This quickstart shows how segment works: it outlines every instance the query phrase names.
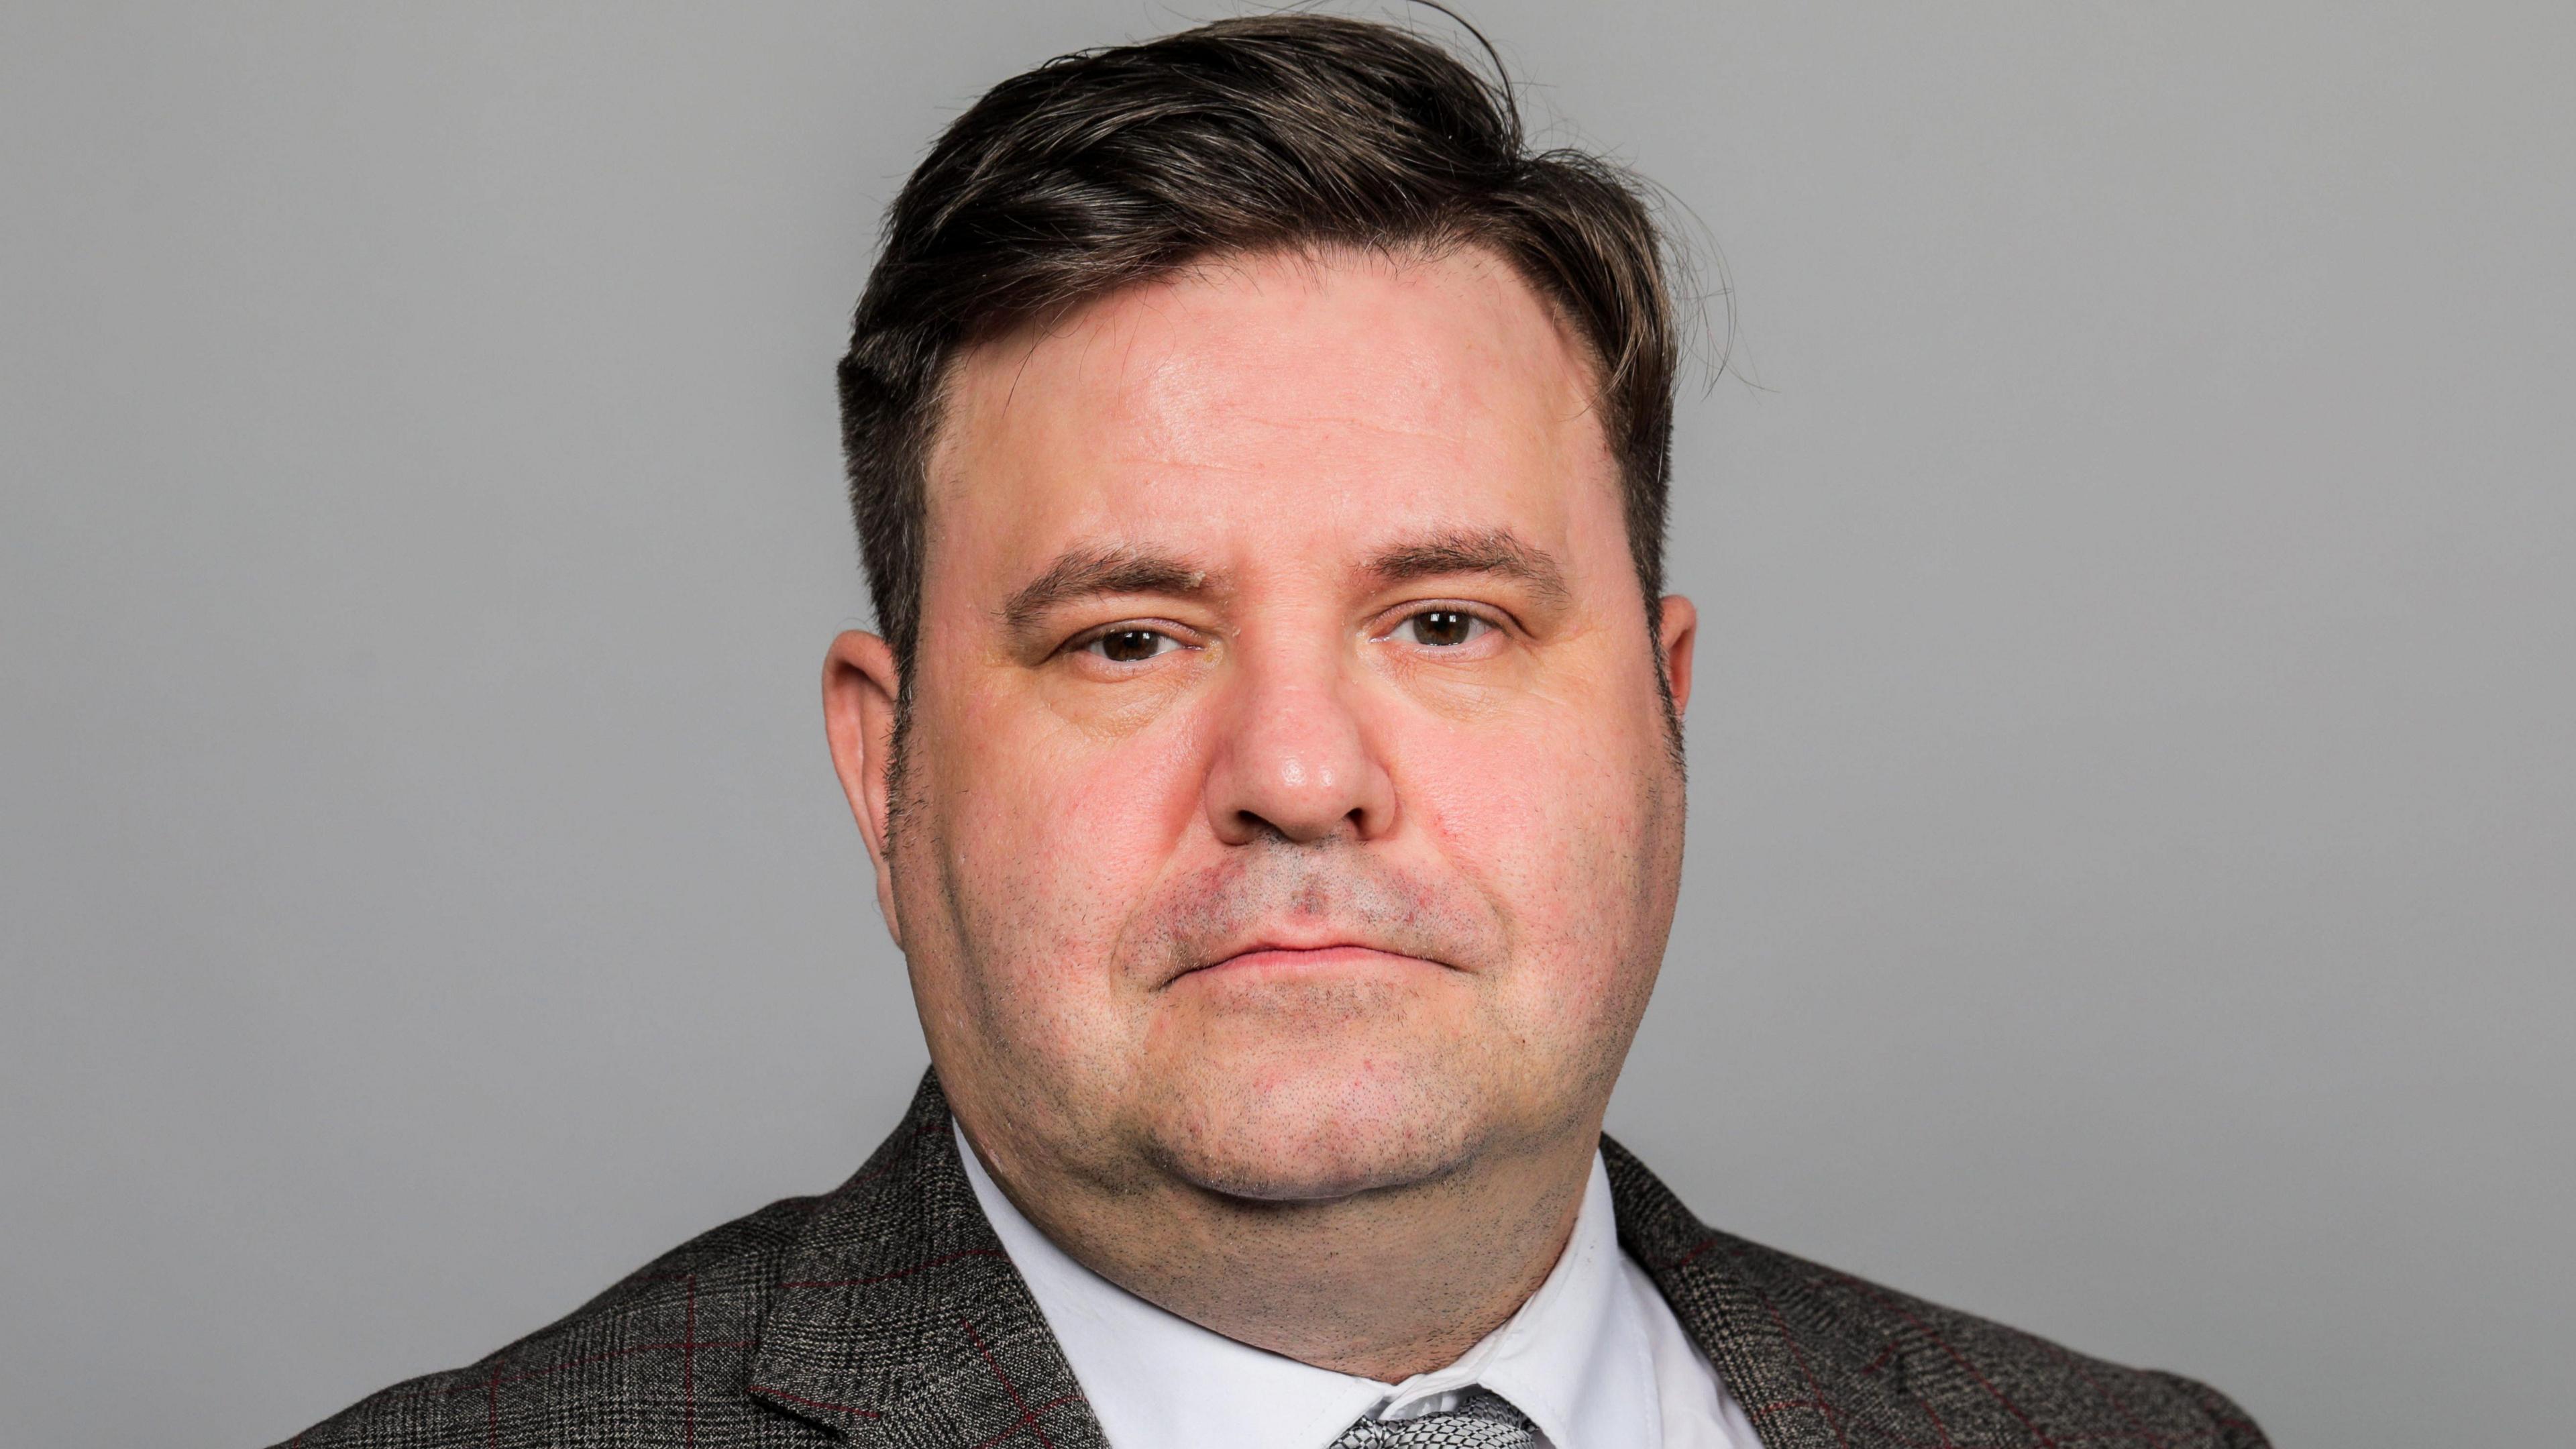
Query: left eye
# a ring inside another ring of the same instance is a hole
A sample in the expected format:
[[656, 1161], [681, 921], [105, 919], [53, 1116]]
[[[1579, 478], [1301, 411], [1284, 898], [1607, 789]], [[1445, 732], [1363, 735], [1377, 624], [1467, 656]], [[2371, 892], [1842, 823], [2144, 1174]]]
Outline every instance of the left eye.
[[1493, 626], [1487, 620], [1461, 610], [1449, 609], [1429, 609], [1410, 616], [1399, 625], [1396, 632], [1417, 644], [1434, 648], [1450, 648], [1468, 643]]
[[1141, 628], [1125, 628], [1113, 630], [1090, 641], [1085, 649], [1115, 663], [1142, 663], [1180, 646], [1179, 641], [1159, 631]]

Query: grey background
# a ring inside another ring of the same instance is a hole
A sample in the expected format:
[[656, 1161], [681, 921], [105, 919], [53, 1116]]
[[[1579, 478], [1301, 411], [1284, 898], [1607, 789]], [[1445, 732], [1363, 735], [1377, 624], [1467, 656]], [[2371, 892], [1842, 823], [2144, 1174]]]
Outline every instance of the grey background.
[[[1704, 606], [1689, 883], [1664, 982], [1612, 1120], [1706, 1216], [1749, 1235], [2130, 1361], [2210, 1376], [2294, 1445], [2556, 1442], [2569, 1422], [2576, 1186], [2576, 680], [2575, 8], [2559, 4], [1472, 4], [1557, 130], [1627, 157], [1691, 204], [1723, 247], [1740, 303], [1737, 374], [1684, 399], [1673, 574]], [[937, 126], [992, 80], [1068, 48], [1166, 31], [1206, 14], [1132, 1], [914, 6], [18, 4], [0, 10], [0, 1212], [0, 1440], [42, 1446], [265, 1442], [397, 1377], [474, 1358], [705, 1225], [842, 1177], [893, 1118], [924, 1054], [820, 740], [815, 681], [825, 639], [866, 608], [840, 508], [829, 375], [883, 203]]]

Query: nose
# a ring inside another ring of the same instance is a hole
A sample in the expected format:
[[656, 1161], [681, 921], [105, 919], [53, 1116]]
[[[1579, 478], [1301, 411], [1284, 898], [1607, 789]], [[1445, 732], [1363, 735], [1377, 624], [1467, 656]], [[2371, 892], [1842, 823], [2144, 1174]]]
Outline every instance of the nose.
[[1392, 777], [1372, 745], [1355, 683], [1328, 660], [1244, 659], [1219, 719], [1205, 787], [1205, 809], [1216, 836], [1227, 845], [1245, 845], [1273, 836], [1303, 845], [1341, 835], [1360, 840], [1376, 839], [1395, 827], [1396, 797]]

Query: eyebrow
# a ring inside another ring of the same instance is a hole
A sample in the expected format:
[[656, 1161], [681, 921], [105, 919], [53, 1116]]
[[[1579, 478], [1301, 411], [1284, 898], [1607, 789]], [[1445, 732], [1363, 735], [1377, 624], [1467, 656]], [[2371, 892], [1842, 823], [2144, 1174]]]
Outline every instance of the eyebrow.
[[1397, 545], [1372, 556], [1363, 571], [1383, 586], [1437, 576], [1468, 574], [1489, 574], [1518, 580], [1551, 602], [1560, 602], [1568, 596], [1563, 569], [1551, 555], [1521, 540], [1508, 529], [1450, 531]]
[[[1133, 545], [1081, 546], [1062, 553], [1042, 574], [1012, 593], [996, 611], [1005, 629], [1016, 638], [1035, 634], [1049, 612], [1071, 601], [1119, 595], [1156, 595], [1201, 598], [1215, 591], [1208, 570], [1177, 554]], [[1506, 528], [1438, 532], [1380, 550], [1361, 566], [1362, 575], [1382, 587], [1433, 577], [1483, 574], [1515, 579], [1552, 604], [1569, 597], [1562, 568], [1551, 555], [1523, 541]]]
[[1126, 594], [1156, 594], [1195, 597], [1209, 593], [1208, 572], [1175, 554], [1130, 546], [1095, 546], [1074, 548], [1059, 556], [1042, 574], [1010, 595], [997, 611], [1006, 629], [1016, 636], [1030, 633], [1050, 610], [1077, 599]]

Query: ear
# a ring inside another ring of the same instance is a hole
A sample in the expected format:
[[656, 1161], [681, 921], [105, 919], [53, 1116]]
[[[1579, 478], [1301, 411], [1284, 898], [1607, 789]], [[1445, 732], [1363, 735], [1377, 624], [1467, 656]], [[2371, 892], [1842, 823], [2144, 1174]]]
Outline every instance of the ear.
[[1661, 598], [1658, 632], [1658, 647], [1677, 717], [1686, 714], [1691, 688], [1697, 617], [1695, 605], [1683, 595], [1673, 594]]
[[834, 765], [873, 863], [879, 909], [899, 950], [903, 944], [893, 888], [888, 846], [891, 803], [890, 774], [901, 682], [890, 646], [879, 635], [850, 629], [837, 636], [827, 652], [822, 683], [826, 730]]

